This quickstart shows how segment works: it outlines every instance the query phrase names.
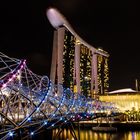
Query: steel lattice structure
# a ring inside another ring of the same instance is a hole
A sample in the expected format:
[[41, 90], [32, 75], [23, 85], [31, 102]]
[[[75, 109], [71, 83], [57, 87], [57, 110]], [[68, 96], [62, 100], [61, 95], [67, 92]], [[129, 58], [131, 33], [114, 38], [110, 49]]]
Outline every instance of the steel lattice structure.
[[87, 118], [91, 117], [91, 114], [94, 115], [94, 113], [103, 109], [105, 110], [114, 111], [115, 109], [111, 104], [95, 100], [89, 99], [91, 98], [86, 98], [82, 95], [78, 94], [73, 94], [70, 89], [64, 89], [62, 85], [55, 85], [49, 80], [47, 76], [40, 76], [32, 72], [26, 65], [26, 61], [8, 57], [2, 53], [0, 53], [0, 139], [6, 139], [10, 136], [16, 135], [17, 130], [31, 127], [35, 128], [29, 133], [25, 131], [22, 132], [24, 136], [31, 135], [38, 133], [41, 128], [45, 126], [45, 128], [49, 129], [54, 127], [59, 124], [67, 123], [69, 121], [76, 121], [77, 117], [80, 121], [86, 118], [82, 116], [83, 112]]

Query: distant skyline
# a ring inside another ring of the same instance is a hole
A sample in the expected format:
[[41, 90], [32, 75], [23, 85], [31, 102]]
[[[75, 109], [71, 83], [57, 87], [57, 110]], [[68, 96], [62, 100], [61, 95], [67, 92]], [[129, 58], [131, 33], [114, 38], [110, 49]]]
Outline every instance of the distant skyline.
[[53, 28], [50, 24], [46, 16], [46, 10], [49, 6], [53, 6], [60, 10], [68, 20], [81, 37], [85, 40], [92, 45], [96, 47], [101, 47], [105, 50], [110, 54], [110, 60], [109, 64], [110, 70], [110, 90], [114, 90], [122, 88], [135, 88], [135, 80], [136, 78], [140, 80], [140, 65], [139, 58], [140, 60], [139, 49], [139, 34], [138, 34], [140, 30], [138, 22], [138, 8], [135, 0], [133, 1], [113, 1], [109, 0], [105, 1], [85, 0], [72, 0], [68, 1], [58, 0], [50, 1], [50, 0], [34, 2], [36, 1], [32, 1], [27, 0], [23, 1], [15, 1], [3, 2], [0, 6], [0, 15], [1, 19], [0, 26], [0, 51], [12, 57], [23, 58], [27, 59], [28, 65], [35, 73], [48, 75], [49, 71], [51, 55], [52, 44], [53, 38]]

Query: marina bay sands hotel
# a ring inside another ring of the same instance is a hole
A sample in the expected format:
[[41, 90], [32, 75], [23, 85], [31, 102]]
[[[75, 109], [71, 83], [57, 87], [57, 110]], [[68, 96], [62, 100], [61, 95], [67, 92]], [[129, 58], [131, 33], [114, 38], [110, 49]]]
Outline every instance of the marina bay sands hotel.
[[47, 13], [47, 16], [51, 24], [52, 24], [55, 29], [54, 34], [52, 59], [50, 77], [51, 81], [56, 84], [64, 84], [62, 85], [66, 88], [70, 88], [73, 92], [83, 93], [86, 97], [89, 97], [94, 98], [99, 96], [100, 95], [107, 94], [109, 86], [109, 76], [108, 59], [109, 55], [107, 52], [100, 48], [97, 49], [92, 46], [85, 41], [75, 32], [71, 26], [63, 16], [56, 9], [50, 8]]

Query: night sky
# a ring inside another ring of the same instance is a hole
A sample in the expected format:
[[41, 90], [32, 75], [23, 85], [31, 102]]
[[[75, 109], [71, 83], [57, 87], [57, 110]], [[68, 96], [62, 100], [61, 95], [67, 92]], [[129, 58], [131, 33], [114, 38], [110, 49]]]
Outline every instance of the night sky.
[[23, 58], [27, 59], [27, 63], [29, 67], [34, 72], [42, 75], [49, 74], [50, 64], [53, 36], [53, 28], [50, 24], [46, 16], [46, 9], [50, 6], [56, 7], [67, 19], [79, 35], [90, 44], [96, 47], [101, 47], [105, 50], [110, 54], [109, 64], [110, 72], [110, 90], [113, 90], [121, 88], [135, 88], [135, 78], [140, 79], [140, 61], [139, 49], [140, 45], [139, 40], [139, 35], [140, 29], [138, 21], [138, 5], [135, 0], [131, 1], [127, 0], [65, 0], [37, 0], [15, 0], [3, 1], [5, 2], [0, 3], [0, 51], [10, 56], [22, 59]]

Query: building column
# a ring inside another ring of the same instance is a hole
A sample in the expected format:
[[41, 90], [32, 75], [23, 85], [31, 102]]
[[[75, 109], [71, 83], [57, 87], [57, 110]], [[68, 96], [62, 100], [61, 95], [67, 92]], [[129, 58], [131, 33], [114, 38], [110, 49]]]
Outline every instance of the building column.
[[[97, 54], [96, 54], [94, 49], [92, 49], [92, 56], [91, 69], [91, 93], [94, 93], [95, 94], [94, 98], [96, 98], [98, 93], [98, 80], [97, 67]], [[92, 89], [94, 88], [94, 90]], [[93, 86], [94, 84], [94, 87]]]
[[63, 78], [63, 53], [64, 45], [64, 41], [65, 27], [60, 27], [62, 28], [58, 28], [57, 32], [58, 30], [57, 47], [58, 45], [57, 49], [58, 47], [57, 54], [58, 58], [57, 65], [57, 83], [59, 84], [63, 84], [63, 80], [62, 82]]
[[75, 55], [74, 60], [75, 58], [74, 63], [75, 68], [74, 69], [76, 77], [74, 77], [75, 79], [73, 80], [76, 80], [76, 84], [77, 92], [80, 93], [81, 92], [80, 87], [80, 44], [78, 43], [76, 43], [75, 48]]
[[[51, 68], [50, 75], [50, 79], [53, 83], [58, 84], [63, 84], [63, 80], [62, 82], [63, 78], [63, 55], [64, 41], [65, 27], [60, 27], [62, 28], [59, 28], [55, 31], [54, 32], [53, 44], [52, 57]], [[57, 80], [57, 83], [54, 82]]]
[[53, 44], [52, 56], [51, 65], [50, 76], [50, 80], [54, 83], [55, 83], [56, 75], [57, 59], [57, 46], [58, 48], [57, 43], [58, 42], [57, 39], [58, 34], [57, 31], [54, 31]]

